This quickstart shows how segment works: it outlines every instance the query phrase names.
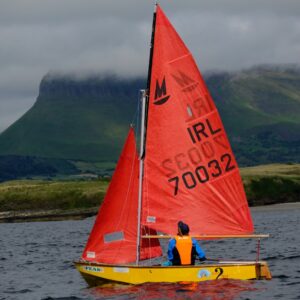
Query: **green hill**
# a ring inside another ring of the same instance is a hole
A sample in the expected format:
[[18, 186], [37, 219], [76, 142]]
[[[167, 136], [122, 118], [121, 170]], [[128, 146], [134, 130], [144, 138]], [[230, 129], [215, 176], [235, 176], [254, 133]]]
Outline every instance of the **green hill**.
[[264, 66], [254, 68], [233, 74], [217, 74], [209, 76], [206, 81], [220, 113], [227, 132], [238, 161], [240, 165], [253, 165], [278, 162], [299, 162], [300, 158], [299, 152], [300, 148], [300, 69], [296, 67]]
[[23, 155], [47, 158], [58, 158], [72, 160], [103, 161], [116, 161], [136, 108], [138, 89], [144, 86], [144, 80], [140, 79], [134, 80], [123, 80], [112, 77], [104, 78], [91, 78], [80, 80], [65, 77], [48, 75], [44, 77], [40, 85], [39, 95], [33, 107], [22, 117], [0, 135], [0, 155]]
[[[123, 79], [112, 76], [92, 76], [81, 80], [73, 76], [52, 75], [44, 76], [40, 86], [39, 95], [33, 107], [22, 117], [0, 135], [0, 165], [8, 167], [16, 162], [17, 166], [29, 164], [28, 169], [34, 169], [37, 163], [40, 168], [40, 175], [51, 176], [56, 173], [68, 173], [84, 171], [97, 172], [101, 169], [112, 169], [118, 157], [130, 123], [133, 121], [138, 102], [138, 90], [145, 87], [146, 80], [142, 78], [132, 79]], [[300, 69], [296, 66], [261, 66], [234, 73], [222, 73], [206, 74], [205, 79], [218, 108], [238, 161], [240, 165], [252, 165], [279, 162], [299, 162], [300, 138]], [[18, 174], [19, 167], [15, 167], [16, 177], [24, 177], [25, 172]], [[27, 175], [37, 175], [32, 170]], [[2, 175], [2, 179], [8, 175]]]

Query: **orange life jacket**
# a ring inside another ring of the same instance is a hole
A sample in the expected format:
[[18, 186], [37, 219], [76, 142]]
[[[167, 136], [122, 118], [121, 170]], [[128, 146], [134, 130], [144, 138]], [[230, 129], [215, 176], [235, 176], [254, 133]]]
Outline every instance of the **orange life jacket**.
[[176, 247], [180, 256], [181, 264], [184, 265], [190, 265], [191, 263], [192, 242], [192, 238], [189, 236], [175, 236], [176, 243]]

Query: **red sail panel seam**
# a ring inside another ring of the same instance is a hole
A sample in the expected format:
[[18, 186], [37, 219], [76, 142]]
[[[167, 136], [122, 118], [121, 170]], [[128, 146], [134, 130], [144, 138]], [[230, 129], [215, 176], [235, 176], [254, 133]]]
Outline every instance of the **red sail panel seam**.
[[179, 57], [172, 60], [166, 62], [166, 64], [171, 64], [175, 62], [180, 61], [180, 60], [185, 58], [189, 56], [193, 57], [191, 56], [193, 55], [189, 52], [190, 53], [180, 56]]

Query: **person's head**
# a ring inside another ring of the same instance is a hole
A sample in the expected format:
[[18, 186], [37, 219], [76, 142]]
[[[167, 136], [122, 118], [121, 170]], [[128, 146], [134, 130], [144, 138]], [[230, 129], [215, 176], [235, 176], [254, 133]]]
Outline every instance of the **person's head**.
[[189, 233], [189, 226], [181, 221], [179, 221], [178, 224], [178, 235], [188, 235]]

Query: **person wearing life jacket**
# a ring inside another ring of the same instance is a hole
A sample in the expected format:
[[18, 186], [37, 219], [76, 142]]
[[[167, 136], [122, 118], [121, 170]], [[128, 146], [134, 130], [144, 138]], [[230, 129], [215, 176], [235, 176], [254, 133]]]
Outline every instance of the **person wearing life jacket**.
[[162, 265], [166, 266], [171, 265], [177, 266], [175, 265], [194, 265], [195, 263], [196, 256], [198, 256], [199, 260], [202, 261], [206, 260], [205, 254], [199, 245], [197, 241], [189, 236], [189, 226], [181, 221], [178, 221], [178, 232], [177, 236], [169, 241], [168, 252], [168, 261]]

